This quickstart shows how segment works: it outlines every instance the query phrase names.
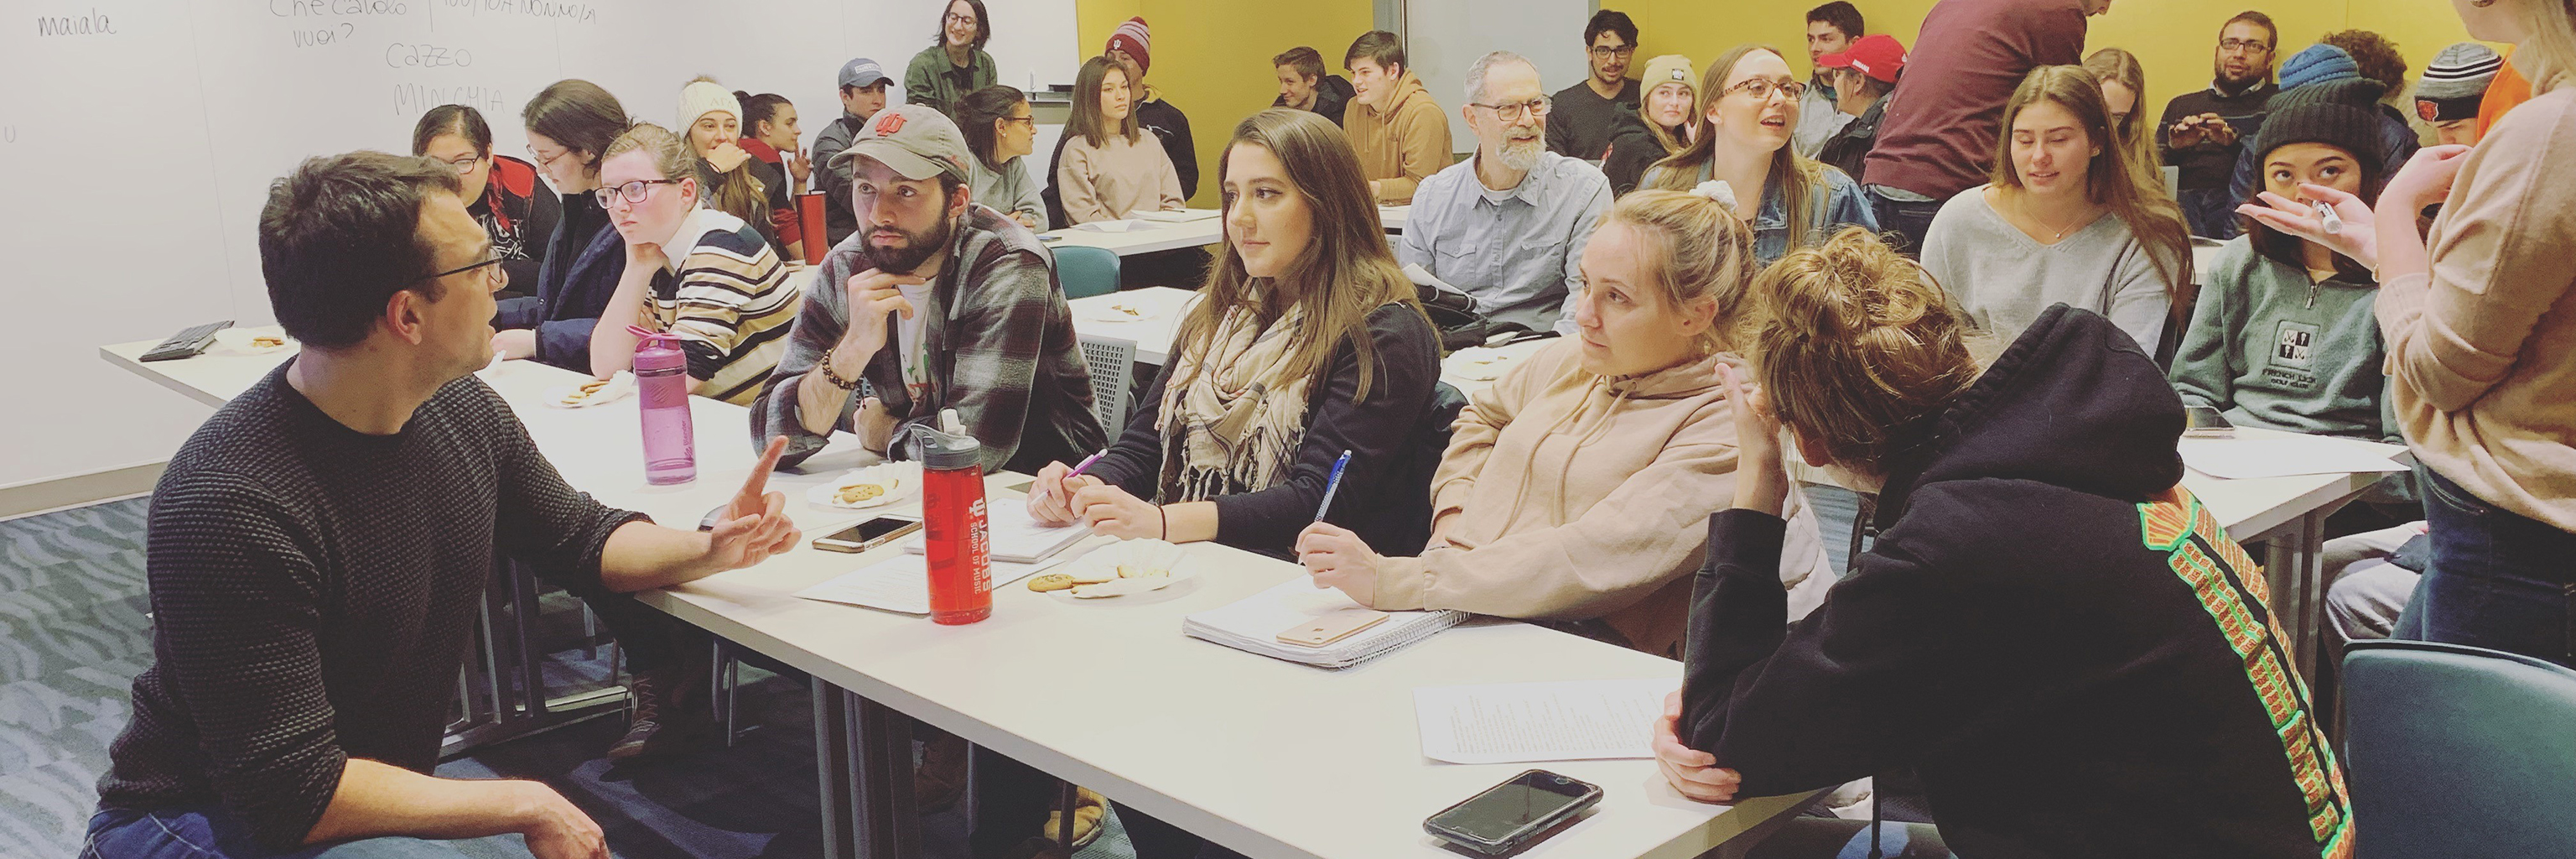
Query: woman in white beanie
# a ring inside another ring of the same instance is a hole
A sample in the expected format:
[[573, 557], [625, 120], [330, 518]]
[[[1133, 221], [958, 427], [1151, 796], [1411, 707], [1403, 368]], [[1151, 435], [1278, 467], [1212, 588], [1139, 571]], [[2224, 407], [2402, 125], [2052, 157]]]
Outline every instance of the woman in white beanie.
[[785, 177], [740, 146], [742, 108], [736, 96], [708, 77], [698, 77], [682, 89], [678, 125], [695, 155], [707, 203], [752, 225], [772, 248], [786, 258], [801, 258], [799, 223], [787, 192]]

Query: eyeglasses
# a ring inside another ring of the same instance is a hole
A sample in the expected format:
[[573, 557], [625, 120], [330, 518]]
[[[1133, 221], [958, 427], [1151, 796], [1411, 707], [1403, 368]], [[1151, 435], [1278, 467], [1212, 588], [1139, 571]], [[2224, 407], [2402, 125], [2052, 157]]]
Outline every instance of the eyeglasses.
[[551, 161], [569, 154], [569, 150], [559, 150], [550, 154], [537, 148], [533, 144], [525, 148], [527, 153], [537, 166], [544, 167], [549, 166]]
[[2271, 45], [2265, 42], [2259, 42], [2251, 40], [2227, 38], [2220, 41], [2219, 46], [2221, 50], [2230, 52], [2251, 54], [2271, 51]]
[[593, 193], [599, 204], [604, 208], [610, 205], [614, 199], [621, 199], [630, 204], [645, 202], [654, 185], [676, 184], [681, 180], [663, 179], [652, 180], [633, 180], [618, 186], [595, 189]]
[[975, 17], [970, 13], [957, 13], [951, 12], [943, 15], [943, 23], [956, 23], [975, 24]]
[[1535, 118], [1547, 116], [1552, 108], [1552, 100], [1545, 95], [1527, 102], [1507, 104], [1493, 104], [1469, 103], [1473, 106], [1494, 111], [1498, 118], [1504, 121], [1517, 121], [1525, 115]]
[[467, 174], [476, 169], [485, 156], [478, 154], [470, 153], [455, 159], [433, 159], [449, 166], [459, 174]]
[[1720, 95], [1739, 93], [1745, 94], [1758, 101], [1768, 99], [1776, 92], [1786, 98], [1794, 100], [1802, 97], [1806, 89], [1805, 83], [1792, 80], [1772, 80], [1753, 78], [1741, 82], [1725, 89]]
[[1597, 59], [1605, 59], [1613, 56], [1626, 57], [1632, 56], [1636, 52], [1636, 47], [1631, 45], [1614, 47], [1608, 46], [1594, 46], [1589, 49], [1590, 56]]
[[1034, 126], [1034, 116], [1017, 116], [1015, 117], [1003, 117], [1002, 121], [1017, 123], [1025, 123]]
[[497, 283], [507, 280], [507, 271], [498, 265], [505, 261], [499, 254], [497, 249], [486, 250], [486, 258], [478, 262], [430, 275], [424, 280], [435, 280], [480, 269], [485, 270], [485, 279]]

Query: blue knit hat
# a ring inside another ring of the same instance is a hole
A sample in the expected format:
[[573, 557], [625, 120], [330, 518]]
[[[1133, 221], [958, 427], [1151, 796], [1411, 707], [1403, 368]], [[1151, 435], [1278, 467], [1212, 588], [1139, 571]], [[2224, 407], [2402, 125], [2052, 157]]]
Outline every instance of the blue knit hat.
[[2284, 92], [2317, 82], [2359, 77], [2357, 62], [2343, 49], [2320, 42], [2298, 52], [2282, 63], [2278, 75], [2280, 90]]

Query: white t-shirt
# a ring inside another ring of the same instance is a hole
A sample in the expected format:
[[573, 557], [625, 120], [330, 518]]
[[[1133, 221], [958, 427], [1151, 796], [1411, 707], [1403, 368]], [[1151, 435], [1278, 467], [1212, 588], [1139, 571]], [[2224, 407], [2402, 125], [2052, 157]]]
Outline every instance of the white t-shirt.
[[908, 318], [901, 314], [896, 314], [898, 359], [905, 383], [913, 400], [918, 403], [927, 393], [930, 369], [927, 365], [923, 334], [930, 308], [927, 300], [934, 286], [927, 283], [916, 285], [900, 285], [897, 290], [917, 311]]

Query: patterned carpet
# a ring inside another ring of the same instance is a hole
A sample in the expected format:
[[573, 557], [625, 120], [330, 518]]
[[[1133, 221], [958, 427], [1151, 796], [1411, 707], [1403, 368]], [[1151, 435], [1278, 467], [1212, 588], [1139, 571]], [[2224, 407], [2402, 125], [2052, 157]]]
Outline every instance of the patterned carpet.
[[[147, 499], [136, 499], [0, 522], [0, 858], [76, 857], [96, 799], [95, 782], [107, 767], [107, 747], [127, 723], [129, 684], [151, 662], [143, 558]], [[601, 823], [614, 854], [627, 859], [780, 859], [820, 855], [821, 839], [816, 801], [809, 693], [801, 682], [745, 667], [741, 701], [746, 732], [732, 749], [715, 743], [695, 753], [613, 766], [599, 755], [624, 728], [620, 718], [600, 719], [482, 749], [441, 766], [441, 776], [531, 778], [552, 784]], [[963, 857], [966, 820], [953, 811], [924, 818], [925, 847], [932, 857]], [[545, 671], [550, 683], [576, 685], [605, 676], [606, 668], [569, 640]], [[515, 835], [450, 843], [460, 857], [526, 857]], [[1112, 814], [1111, 827], [1080, 859], [1132, 859], [1133, 855]], [[574, 602], [557, 595], [547, 600], [549, 632], [578, 631]]]

